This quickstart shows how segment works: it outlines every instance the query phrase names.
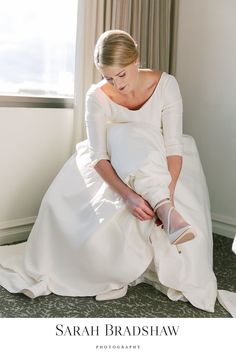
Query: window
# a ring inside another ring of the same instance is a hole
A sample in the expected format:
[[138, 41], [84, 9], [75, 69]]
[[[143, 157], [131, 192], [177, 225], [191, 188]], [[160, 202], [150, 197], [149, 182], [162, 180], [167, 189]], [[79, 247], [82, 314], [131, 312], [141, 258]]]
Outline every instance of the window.
[[9, 0], [5, 1], [1, 1], [0, 22], [0, 96], [14, 96], [57, 97], [71, 98], [74, 94], [74, 76], [75, 54], [76, 32], [77, 8], [77, 0]]

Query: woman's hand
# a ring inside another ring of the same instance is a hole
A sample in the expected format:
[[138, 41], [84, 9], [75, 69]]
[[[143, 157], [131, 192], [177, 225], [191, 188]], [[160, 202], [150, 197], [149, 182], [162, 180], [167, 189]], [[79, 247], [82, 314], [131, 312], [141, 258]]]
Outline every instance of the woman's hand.
[[134, 192], [132, 192], [124, 199], [127, 206], [132, 215], [133, 215], [142, 221], [151, 220], [155, 215], [155, 214], [152, 209], [148, 202], [141, 197], [141, 196]]
[[131, 213], [140, 220], [144, 221], [145, 220], [151, 220], [155, 215], [151, 207], [147, 201], [146, 201], [126, 184], [119, 177], [109, 161], [105, 160], [100, 160], [95, 166], [95, 170], [112, 189], [122, 197]]

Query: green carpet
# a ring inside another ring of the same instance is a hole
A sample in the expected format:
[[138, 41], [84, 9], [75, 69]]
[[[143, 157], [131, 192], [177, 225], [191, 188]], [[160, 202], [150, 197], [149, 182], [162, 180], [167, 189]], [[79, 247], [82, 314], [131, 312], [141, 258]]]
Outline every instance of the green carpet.
[[[130, 287], [126, 296], [120, 299], [111, 301], [99, 302], [95, 301], [94, 297], [63, 297], [52, 294], [34, 299], [30, 299], [22, 294], [11, 294], [0, 286], [0, 317], [7, 318], [50, 318], [63, 317], [67, 318], [102, 317], [106, 318], [113, 317], [123, 317], [172, 318], [217, 318], [231, 317], [217, 301], [214, 313], [209, 313], [198, 309], [194, 307], [189, 303], [180, 301], [176, 302], [171, 301], [165, 295], [158, 291], [150, 285], [144, 284], [139, 285]], [[232, 239], [217, 235], [214, 235], [214, 269], [218, 283], [218, 289], [222, 289], [236, 292], [236, 257], [232, 251]]]

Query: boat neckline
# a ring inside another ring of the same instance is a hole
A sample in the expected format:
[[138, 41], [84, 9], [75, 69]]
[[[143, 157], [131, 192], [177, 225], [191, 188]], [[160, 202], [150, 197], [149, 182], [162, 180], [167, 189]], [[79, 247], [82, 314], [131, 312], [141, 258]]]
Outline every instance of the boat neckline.
[[128, 108], [127, 107], [115, 102], [102, 90], [101, 86], [98, 87], [98, 88], [102, 93], [109, 101], [115, 105], [125, 109], [132, 112], [137, 112], [142, 110], [152, 99], [152, 98], [159, 87], [161, 85], [159, 85], [165, 73], [166, 72], [162, 72], [160, 77], [152, 93], [149, 97], [143, 104], [140, 108], [136, 109], [132, 109]]

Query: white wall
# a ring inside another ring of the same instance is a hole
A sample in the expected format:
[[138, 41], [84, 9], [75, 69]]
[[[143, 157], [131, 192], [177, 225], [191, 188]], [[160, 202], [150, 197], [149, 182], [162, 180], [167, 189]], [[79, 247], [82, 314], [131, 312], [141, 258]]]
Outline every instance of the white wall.
[[19, 239], [27, 235], [37, 215], [41, 200], [50, 183], [61, 167], [71, 154], [73, 127], [73, 110], [69, 109], [46, 109], [24, 108], [1, 108], [0, 111], [0, 244], [6, 241], [11, 241]]
[[177, 68], [176, 76], [179, 82], [184, 102], [184, 132], [192, 135], [196, 140], [205, 172], [210, 194], [214, 231], [231, 237], [236, 231], [236, 111], [236, 0], [180, 0], [178, 43]]

